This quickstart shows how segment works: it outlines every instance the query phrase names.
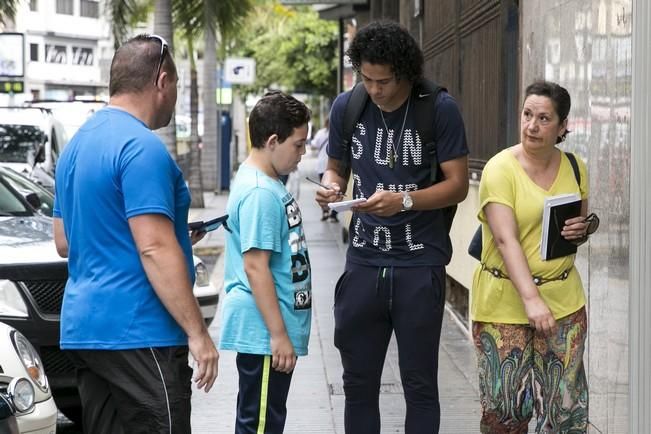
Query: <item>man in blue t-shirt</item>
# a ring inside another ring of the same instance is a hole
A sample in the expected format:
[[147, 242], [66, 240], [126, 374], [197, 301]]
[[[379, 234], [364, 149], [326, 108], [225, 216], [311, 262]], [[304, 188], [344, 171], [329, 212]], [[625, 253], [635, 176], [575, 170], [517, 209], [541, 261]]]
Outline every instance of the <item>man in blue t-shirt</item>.
[[195, 232], [190, 240], [187, 219], [191, 197], [179, 169], [160, 140], [152, 131], [168, 124], [174, 111], [178, 76], [168, 45], [163, 38], [155, 35], [140, 35], [129, 40], [117, 50], [110, 66], [110, 106], [98, 112], [84, 124], [63, 151], [56, 170], [54, 221], [54, 235], [57, 251], [68, 260], [69, 275], [65, 290], [61, 315], [61, 348], [69, 351], [77, 366], [78, 388], [82, 402], [84, 432], [96, 434], [135, 433], [190, 433], [190, 405], [192, 370], [188, 365], [188, 353], [192, 355], [198, 365], [194, 380], [199, 388], [210, 389], [217, 375], [218, 353], [207, 330], [192, 290], [194, 274], [191, 244], [204, 235]]
[[436, 152], [443, 180], [432, 185], [432, 167], [424, 141], [425, 133], [418, 130], [416, 111], [424, 107], [414, 102], [429, 95], [416, 91], [415, 84], [423, 78], [423, 55], [416, 42], [406, 30], [396, 23], [370, 23], [358, 31], [347, 52], [355, 71], [359, 74], [370, 99], [357, 122], [349, 150], [344, 147], [343, 129], [345, 108], [351, 97], [351, 91], [339, 95], [333, 105], [330, 116], [329, 161], [322, 182], [334, 189], [317, 191], [317, 202], [322, 205], [339, 200], [353, 170], [353, 198], [367, 198], [366, 202], [353, 208], [345, 271], [335, 288], [335, 343], [342, 358], [345, 398], [345, 429], [347, 434], [376, 434], [380, 432], [379, 397], [381, 374], [388, 344], [393, 330], [398, 343], [401, 377], [407, 406], [405, 434], [438, 432], [440, 421], [437, 378], [439, 342], [445, 298], [445, 267], [451, 258], [451, 245], [442, 209], [464, 200], [468, 190], [467, 146], [463, 121], [455, 100], [445, 91], [440, 92], [428, 110], [431, 116]]
[[227, 207], [230, 231], [226, 238], [226, 247], [224, 287], [226, 292], [222, 310], [220, 349], [237, 351], [236, 361], [239, 378], [235, 434], [259, 433], [282, 434], [286, 417], [286, 401], [297, 356], [307, 355], [311, 320], [311, 270], [300, 210], [296, 201], [279, 178], [296, 169], [305, 150], [310, 112], [304, 104], [292, 97], [279, 92], [273, 92], [265, 95], [254, 107], [249, 118], [249, 128], [252, 146], [250, 154], [240, 167], [232, 184]]

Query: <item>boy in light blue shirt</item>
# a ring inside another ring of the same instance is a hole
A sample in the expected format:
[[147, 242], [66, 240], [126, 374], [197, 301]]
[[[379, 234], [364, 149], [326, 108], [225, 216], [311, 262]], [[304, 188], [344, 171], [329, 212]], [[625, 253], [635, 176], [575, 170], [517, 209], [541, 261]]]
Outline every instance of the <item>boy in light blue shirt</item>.
[[311, 320], [311, 276], [310, 263], [298, 204], [279, 179], [296, 169], [304, 153], [310, 115], [309, 109], [302, 102], [280, 92], [273, 92], [265, 95], [254, 107], [249, 118], [249, 127], [252, 146], [250, 155], [240, 167], [232, 185], [227, 207], [231, 232], [226, 236], [225, 285], [226, 294], [222, 310], [220, 349], [237, 351], [237, 365], [239, 377], [239, 387], [235, 433], [240, 434], [257, 432], [283, 433], [286, 415], [286, 402], [292, 375], [298, 357], [307, 354]]

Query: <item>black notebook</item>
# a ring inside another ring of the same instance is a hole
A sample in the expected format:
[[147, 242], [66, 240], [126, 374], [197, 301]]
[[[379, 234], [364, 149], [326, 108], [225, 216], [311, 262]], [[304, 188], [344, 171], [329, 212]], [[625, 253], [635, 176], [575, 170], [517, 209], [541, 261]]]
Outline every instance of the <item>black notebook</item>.
[[579, 216], [581, 212], [581, 197], [577, 194], [565, 194], [556, 196], [547, 197], [544, 204], [541, 246], [540, 251], [542, 260], [549, 260], [577, 253], [577, 246], [564, 238], [561, 233], [567, 219]]

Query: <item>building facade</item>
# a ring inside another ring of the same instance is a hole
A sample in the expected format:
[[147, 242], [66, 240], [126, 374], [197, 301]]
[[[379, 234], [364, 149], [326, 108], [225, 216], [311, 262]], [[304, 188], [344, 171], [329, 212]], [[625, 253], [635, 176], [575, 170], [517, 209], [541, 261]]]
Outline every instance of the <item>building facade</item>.
[[25, 34], [25, 79], [24, 94], [14, 96], [15, 101], [38, 99], [51, 99], [66, 100], [78, 97], [94, 98], [98, 96], [107, 96], [109, 66], [113, 51], [108, 20], [104, 19], [101, 8], [103, 4], [96, 0], [31, 0], [24, 2], [20, 2], [14, 22], [4, 30]]

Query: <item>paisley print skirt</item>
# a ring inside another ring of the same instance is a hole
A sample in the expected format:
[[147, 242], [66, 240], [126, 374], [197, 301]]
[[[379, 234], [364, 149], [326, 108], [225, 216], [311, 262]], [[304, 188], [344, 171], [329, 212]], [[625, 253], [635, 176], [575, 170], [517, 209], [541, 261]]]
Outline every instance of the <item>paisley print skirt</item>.
[[504, 433], [525, 434], [534, 410], [536, 414], [536, 433], [586, 433], [588, 421], [588, 390], [583, 361], [585, 341], [587, 334], [587, 323], [585, 307], [557, 321], [557, 332], [552, 336], [546, 337], [527, 325], [473, 322], [473, 336], [478, 362], [479, 384], [482, 413], [480, 428], [482, 433], [500, 434]]

